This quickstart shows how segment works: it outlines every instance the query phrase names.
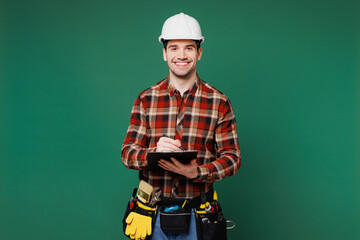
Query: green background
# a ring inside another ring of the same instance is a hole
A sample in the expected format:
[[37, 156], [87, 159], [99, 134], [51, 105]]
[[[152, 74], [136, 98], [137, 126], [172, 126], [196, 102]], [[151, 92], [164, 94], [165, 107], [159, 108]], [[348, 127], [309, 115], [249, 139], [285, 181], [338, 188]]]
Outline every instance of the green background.
[[267, 0], [211, 1], [91, 1], [0, 0], [0, 240], [125, 239], [121, 225], [122, 215], [133, 188], [138, 184], [137, 171], [126, 169], [121, 162], [121, 148], [129, 122], [131, 107], [139, 92], [168, 75], [167, 65], [163, 62], [161, 45], [157, 40], [166, 17], [182, 12], [192, 15], [200, 22], [205, 39], [203, 57], [198, 66], [198, 72], [201, 78], [215, 86], [230, 98], [236, 115], [242, 158], [242, 166], [237, 175], [215, 184], [226, 217], [236, 222], [236, 229], [229, 231], [229, 239], [315, 239], [360, 239], [360, 45], [359, 1], [321, 0], [303, 1]]

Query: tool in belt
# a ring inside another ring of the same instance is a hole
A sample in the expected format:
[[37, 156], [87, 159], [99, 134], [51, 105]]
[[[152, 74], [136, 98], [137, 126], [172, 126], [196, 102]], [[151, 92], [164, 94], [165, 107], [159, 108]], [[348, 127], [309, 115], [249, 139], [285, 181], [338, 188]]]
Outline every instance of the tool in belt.
[[[157, 214], [160, 214], [160, 222], [161, 228], [164, 232], [177, 233], [187, 233], [190, 223], [191, 210], [194, 210], [196, 218], [196, 223], [197, 235], [199, 240], [227, 240], [226, 229], [232, 229], [235, 225], [233, 222], [225, 219], [222, 213], [221, 207], [219, 203], [216, 191], [212, 190], [197, 197], [190, 199], [182, 199], [172, 198], [161, 196], [162, 192], [159, 188], [155, 188], [143, 181], [141, 181], [138, 189], [134, 189], [131, 201], [129, 201], [123, 220], [123, 229], [126, 236], [132, 239], [139, 240], [150, 239], [155, 222]], [[225, 226], [227, 222], [232, 222], [233, 226], [229, 227]]]

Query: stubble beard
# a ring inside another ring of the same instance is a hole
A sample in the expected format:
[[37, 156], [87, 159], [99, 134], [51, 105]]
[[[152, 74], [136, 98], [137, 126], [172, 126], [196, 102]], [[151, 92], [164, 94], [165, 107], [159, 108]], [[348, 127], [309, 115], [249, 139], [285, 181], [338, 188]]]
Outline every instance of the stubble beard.
[[177, 77], [177, 78], [186, 80], [190, 78], [190, 76], [194, 73], [192, 72], [196, 71], [196, 68], [190, 69], [189, 71], [182, 73], [180, 71], [178, 72], [175, 71], [170, 68], [169, 68], [172, 74]]

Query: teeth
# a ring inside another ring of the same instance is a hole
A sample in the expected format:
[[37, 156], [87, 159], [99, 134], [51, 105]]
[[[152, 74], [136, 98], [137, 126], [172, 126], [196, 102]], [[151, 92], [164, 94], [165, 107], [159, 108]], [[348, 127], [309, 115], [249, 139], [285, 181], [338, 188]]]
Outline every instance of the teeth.
[[176, 63], [176, 65], [182, 65], [183, 66], [189, 64], [187, 63]]

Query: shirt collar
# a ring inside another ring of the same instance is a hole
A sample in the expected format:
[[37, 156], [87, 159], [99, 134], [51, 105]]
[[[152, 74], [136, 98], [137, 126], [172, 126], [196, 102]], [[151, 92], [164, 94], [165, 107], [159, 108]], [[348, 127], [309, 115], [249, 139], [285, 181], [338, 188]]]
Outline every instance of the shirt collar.
[[[197, 74], [196, 76], [195, 83], [194, 82], [193, 86], [186, 91], [185, 92], [185, 93], [189, 91], [189, 93], [193, 96], [195, 96], [196, 91], [199, 86], [200, 86], [201, 82], [201, 81]], [[170, 95], [171, 96], [173, 96], [177, 90], [170, 81], [169, 75], [166, 80], [168, 86], [167, 88]]]

